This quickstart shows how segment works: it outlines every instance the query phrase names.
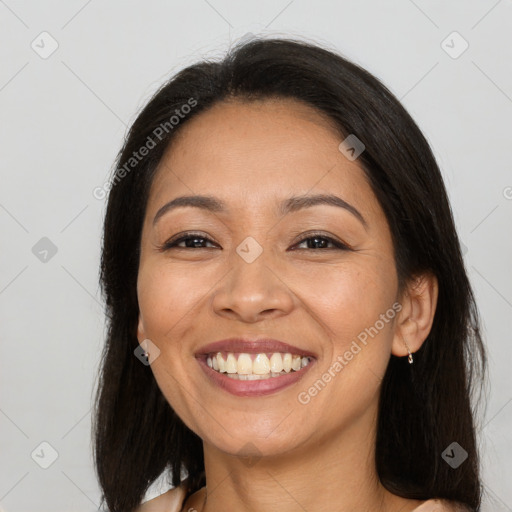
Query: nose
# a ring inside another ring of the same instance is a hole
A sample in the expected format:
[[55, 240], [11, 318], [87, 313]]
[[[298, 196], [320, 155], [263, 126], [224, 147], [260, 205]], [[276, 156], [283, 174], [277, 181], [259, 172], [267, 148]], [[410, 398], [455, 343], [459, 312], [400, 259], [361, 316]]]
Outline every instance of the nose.
[[265, 319], [273, 319], [291, 312], [295, 303], [295, 296], [286, 281], [286, 277], [281, 265], [279, 270], [266, 256], [264, 251], [257, 259], [249, 263], [237, 254], [233, 255], [231, 268], [227, 275], [220, 281], [218, 289], [214, 291], [214, 296], [212, 302], [213, 308], [216, 314], [248, 323], [253, 323]]

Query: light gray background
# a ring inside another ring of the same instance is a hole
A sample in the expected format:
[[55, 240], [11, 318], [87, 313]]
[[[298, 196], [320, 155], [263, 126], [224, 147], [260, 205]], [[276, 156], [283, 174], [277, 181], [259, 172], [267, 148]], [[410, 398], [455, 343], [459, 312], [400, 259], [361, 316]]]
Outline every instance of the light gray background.
[[[377, 75], [403, 102], [431, 142], [445, 177], [460, 235], [467, 249], [465, 260], [481, 311], [490, 359], [491, 392], [480, 435], [483, 452], [486, 511], [512, 511], [512, 394], [511, 383], [512, 251], [511, 228], [512, 208], [511, 125], [512, 103], [512, 0], [452, 1], [335, 1], [277, 0], [237, 2], [233, 0], [149, 1], [0, 1], [0, 49], [1, 169], [0, 332], [2, 347], [0, 363], [0, 510], [7, 512], [34, 511], [94, 511], [100, 498], [92, 466], [90, 443], [91, 400], [104, 336], [103, 308], [98, 286], [101, 227], [106, 201], [93, 198], [92, 190], [106, 181], [128, 126], [151, 93], [171, 74], [200, 58], [221, 56], [230, 45], [246, 33], [300, 36], [329, 45]], [[45, 236], [57, 247], [57, 254], [34, 254], [33, 247]], [[46, 470], [38, 464], [51, 462], [52, 448], [59, 456]], [[166, 490], [166, 486], [154, 485], [148, 498]], [[49, 57], [52, 41], [43, 31], [47, 31], [59, 46]], [[460, 56], [464, 44], [455, 31], [470, 45]]]

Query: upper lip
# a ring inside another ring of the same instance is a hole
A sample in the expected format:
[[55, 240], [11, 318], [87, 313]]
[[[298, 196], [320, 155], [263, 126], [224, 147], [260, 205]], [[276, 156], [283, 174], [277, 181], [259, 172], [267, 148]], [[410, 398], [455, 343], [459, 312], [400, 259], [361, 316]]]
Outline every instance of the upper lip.
[[195, 356], [203, 356], [211, 353], [220, 352], [245, 353], [271, 353], [276, 352], [289, 353], [316, 358], [315, 354], [308, 350], [297, 347], [285, 342], [270, 338], [250, 339], [235, 337], [213, 342], [199, 348], [196, 352]]

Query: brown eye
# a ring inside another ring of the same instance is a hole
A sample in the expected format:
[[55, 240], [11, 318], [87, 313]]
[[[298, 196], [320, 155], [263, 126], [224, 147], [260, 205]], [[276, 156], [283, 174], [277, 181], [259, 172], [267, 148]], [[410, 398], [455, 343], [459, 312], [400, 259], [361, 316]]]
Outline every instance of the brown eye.
[[[183, 249], [204, 248], [211, 248], [209, 247], [201, 247], [201, 244], [209, 243], [214, 244], [214, 242], [207, 237], [200, 233], [185, 233], [172, 238], [163, 244], [159, 249], [163, 251], [173, 248]], [[184, 246], [179, 244], [183, 244], [184, 242]]]
[[[331, 250], [335, 249], [342, 250], [350, 250], [350, 248], [345, 244], [331, 237], [320, 234], [313, 234], [308, 237], [304, 238], [296, 244], [296, 246], [308, 242], [308, 246], [298, 250], [309, 250], [317, 248]], [[325, 247], [329, 244], [332, 244], [333, 247]], [[310, 241], [313, 243], [309, 243]]]

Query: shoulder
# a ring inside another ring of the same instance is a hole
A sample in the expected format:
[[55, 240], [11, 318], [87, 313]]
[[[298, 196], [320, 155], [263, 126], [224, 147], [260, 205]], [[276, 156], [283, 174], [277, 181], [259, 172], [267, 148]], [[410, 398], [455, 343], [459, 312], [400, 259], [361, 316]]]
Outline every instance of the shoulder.
[[173, 488], [151, 500], [146, 501], [135, 510], [135, 512], [178, 512], [182, 504], [185, 494], [185, 489], [181, 486]]
[[437, 499], [432, 499], [425, 502], [411, 512], [470, 512], [469, 508], [466, 507], [456, 502], [452, 501]]

